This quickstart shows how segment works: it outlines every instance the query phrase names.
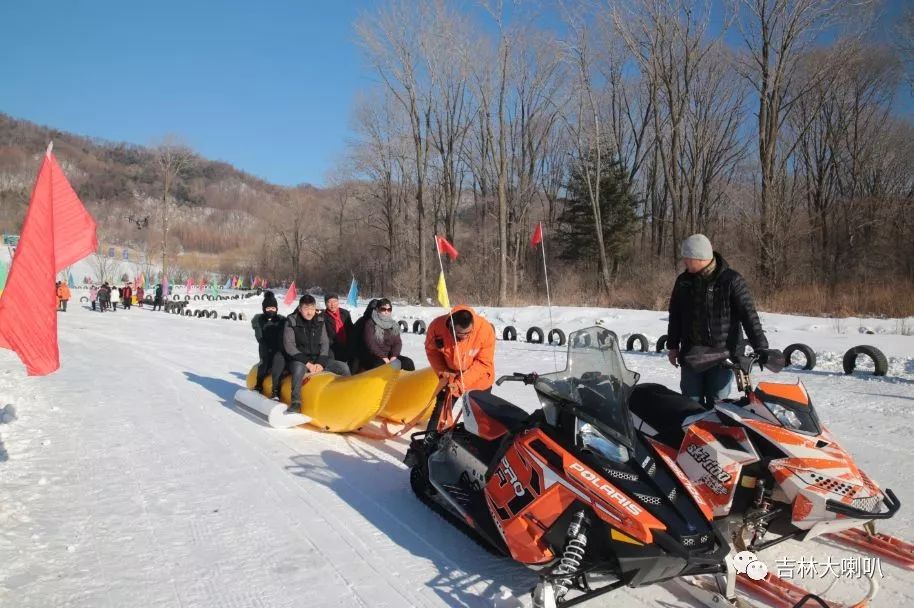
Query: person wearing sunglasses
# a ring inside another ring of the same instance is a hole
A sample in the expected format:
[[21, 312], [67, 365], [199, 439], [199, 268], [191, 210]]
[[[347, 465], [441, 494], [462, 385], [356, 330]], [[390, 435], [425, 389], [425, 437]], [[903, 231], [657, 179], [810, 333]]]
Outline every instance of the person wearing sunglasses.
[[468, 306], [455, 306], [449, 314], [443, 315], [433, 320], [428, 329], [425, 345], [426, 353], [430, 364], [439, 376], [448, 380], [448, 389], [452, 395], [456, 397], [469, 390], [490, 391], [495, 379], [495, 368], [494, 361], [496, 337], [493, 326]]
[[364, 348], [361, 354], [361, 370], [369, 370], [394, 361], [399, 361], [402, 370], [414, 371], [415, 367], [414, 362], [408, 357], [401, 356], [402, 344], [399, 324], [393, 319], [392, 310], [392, 305], [389, 299], [383, 298], [377, 301], [377, 306], [372, 312], [370, 317], [365, 321], [363, 331], [363, 340]]

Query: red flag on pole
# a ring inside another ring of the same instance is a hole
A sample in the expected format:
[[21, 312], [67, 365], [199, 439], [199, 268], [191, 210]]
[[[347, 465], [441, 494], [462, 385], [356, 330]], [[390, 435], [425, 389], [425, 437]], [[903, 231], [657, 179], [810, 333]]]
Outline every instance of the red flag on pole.
[[297, 293], [296, 288], [294, 280], [289, 288], [284, 300], [284, 304], [288, 306], [295, 302], [297, 298]]
[[543, 239], [542, 224], [541, 222], [538, 222], [535, 229], [531, 239], [531, 247], [535, 247], [541, 243]]
[[19, 242], [0, 303], [0, 346], [14, 350], [25, 365], [29, 375], [48, 375], [60, 367], [57, 334], [57, 300], [55, 282], [56, 273], [97, 250], [96, 223], [80, 201], [53, 155], [50, 145], [38, 173], [21, 233]]
[[444, 236], [436, 235], [437, 248], [439, 253], [447, 255], [453, 262], [458, 256], [458, 251], [453, 246]]

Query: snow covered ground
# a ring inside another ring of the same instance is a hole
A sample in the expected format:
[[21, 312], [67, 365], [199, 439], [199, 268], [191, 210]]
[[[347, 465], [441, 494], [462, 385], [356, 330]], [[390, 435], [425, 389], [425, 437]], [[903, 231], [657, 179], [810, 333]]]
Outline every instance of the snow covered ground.
[[[109, 314], [91, 313], [76, 290], [70, 312], [60, 315], [61, 371], [45, 378], [27, 378], [15, 354], [0, 350], [0, 408], [6, 407], [0, 434], [0, 606], [18, 608], [60, 606], [101, 607], [508, 606], [512, 595], [523, 599], [536, 580], [526, 569], [488, 554], [419, 503], [410, 492], [404, 464], [405, 440], [382, 442], [299, 429], [270, 430], [236, 409], [231, 400], [257, 354], [249, 323], [179, 316], [137, 309]], [[801, 341], [815, 347], [821, 361], [813, 372], [787, 371], [779, 379], [803, 379], [823, 420], [877, 482], [896, 491], [903, 504], [901, 512], [881, 529], [914, 538], [914, 337], [903, 335], [911, 325], [895, 320], [839, 320], [763, 315], [773, 347]], [[520, 342], [498, 342], [497, 371], [551, 371], [564, 354], [549, 346], [524, 343], [523, 335], [530, 325], [549, 326], [546, 308], [483, 309], [499, 330], [510, 323], [519, 329]], [[665, 331], [665, 314], [659, 312], [564, 308], [554, 310], [554, 325], [569, 330], [601, 321], [622, 336], [639, 331], [654, 340]], [[890, 357], [889, 377], [841, 374], [842, 352], [857, 344], [874, 344]], [[624, 589], [592, 605], [692, 606], [672, 584], [636, 590]], [[883, 563], [876, 606], [914, 606], [914, 574]], [[627, 353], [626, 362], [646, 380], [677, 387], [678, 373], [661, 353]], [[773, 570], [778, 558], [841, 559], [855, 554], [818, 542], [803, 546], [792, 542], [772, 548], [762, 557]], [[260, 298], [190, 304], [209, 309], [258, 312]], [[507, 384], [495, 392], [530, 408], [533, 390]], [[396, 318], [431, 320], [441, 309], [395, 307]], [[422, 336], [404, 335], [405, 353], [423, 363]], [[793, 578], [811, 589], [824, 590], [828, 577]], [[831, 593], [852, 598], [854, 587], [844, 582]]]

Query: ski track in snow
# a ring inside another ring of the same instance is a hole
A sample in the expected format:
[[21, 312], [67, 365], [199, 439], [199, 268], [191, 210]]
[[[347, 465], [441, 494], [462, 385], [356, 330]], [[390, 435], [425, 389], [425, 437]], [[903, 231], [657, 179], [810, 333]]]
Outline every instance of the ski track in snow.
[[[412, 496], [403, 457], [407, 439], [381, 442], [302, 429], [272, 430], [235, 407], [231, 399], [257, 355], [249, 323], [199, 319], [137, 310], [102, 315], [77, 304], [60, 316], [61, 370], [46, 378], [27, 378], [14, 354], [0, 350], [0, 407], [13, 403], [17, 416], [0, 427], [0, 607], [120, 606], [252, 608], [312, 606], [509, 606], [519, 598], [525, 603], [537, 577], [524, 567], [488, 554]], [[803, 379], [824, 422], [878, 484], [894, 489], [904, 504], [899, 514], [880, 528], [907, 538], [914, 537], [913, 494], [914, 364], [900, 353], [914, 351], [914, 338], [893, 336], [892, 379], [840, 374], [840, 355], [823, 358], [815, 372], [787, 371], [776, 380]], [[522, 342], [498, 342], [497, 371], [549, 371], [564, 362], [563, 350]], [[672, 584], [623, 590], [588, 603], [678, 607], [694, 605]], [[914, 574], [884, 563], [876, 606], [914, 606]], [[677, 387], [678, 373], [660, 353], [626, 353], [626, 363], [646, 380]], [[791, 541], [768, 550], [762, 557], [772, 569], [779, 557], [840, 558], [856, 554], [817, 541], [803, 545]], [[621, 335], [634, 331], [659, 335], [663, 313], [602, 311], [603, 320]], [[544, 308], [487, 312], [499, 328], [519, 318], [546, 325]], [[495, 391], [529, 409], [534, 406], [532, 390], [515, 384]], [[206, 303], [206, 309], [258, 311], [260, 300]], [[404, 335], [404, 353], [424, 363], [421, 336]], [[844, 580], [830, 594], [850, 600], [858, 590]], [[409, 307], [406, 316], [429, 320], [441, 311]], [[812, 590], [824, 590], [827, 579], [794, 579]], [[566, 307], [556, 321], [567, 330], [576, 326]], [[832, 340], [822, 339], [826, 352], [837, 352]], [[813, 330], [806, 342], [820, 350]], [[580, 317], [594, 317], [594, 311], [583, 308]], [[517, 323], [521, 340], [528, 324]], [[777, 315], [779, 325], [795, 318]]]

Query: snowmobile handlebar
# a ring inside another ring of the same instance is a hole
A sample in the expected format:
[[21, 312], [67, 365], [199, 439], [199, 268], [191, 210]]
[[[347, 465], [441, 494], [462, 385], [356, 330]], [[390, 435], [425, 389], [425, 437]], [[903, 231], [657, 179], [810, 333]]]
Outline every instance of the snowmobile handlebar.
[[874, 513], [861, 509], [830, 499], [826, 501], [826, 510], [832, 512], [849, 517], [857, 519], [889, 519], [898, 511], [901, 505], [900, 501], [891, 489], [884, 489], [883, 503], [888, 510], [881, 513]]
[[496, 385], [500, 386], [504, 382], [509, 381], [518, 382], [522, 382], [526, 385], [534, 384], [538, 378], [538, 374], [535, 372], [525, 374], [520, 372], [516, 372], [511, 375], [507, 375], [499, 377], [496, 382]]

